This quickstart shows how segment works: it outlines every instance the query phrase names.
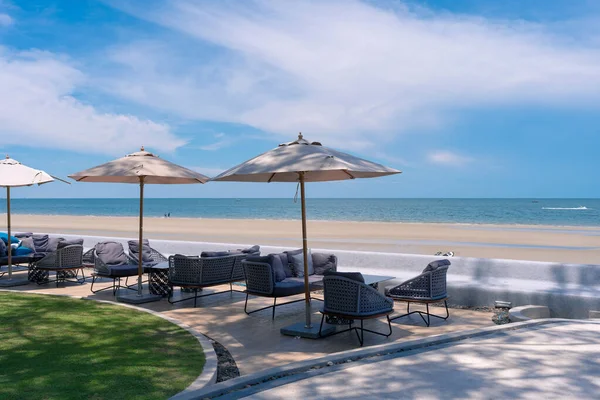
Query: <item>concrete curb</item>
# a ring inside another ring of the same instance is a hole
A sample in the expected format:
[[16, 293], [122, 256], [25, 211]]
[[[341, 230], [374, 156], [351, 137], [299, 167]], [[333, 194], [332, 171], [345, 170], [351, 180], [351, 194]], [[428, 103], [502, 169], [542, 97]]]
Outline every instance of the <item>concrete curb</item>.
[[[498, 333], [556, 323], [567, 323], [575, 321], [579, 323], [591, 323], [600, 324], [600, 321], [560, 319], [541, 319], [536, 320], [458, 332], [432, 336], [425, 338], [398, 343], [379, 345], [336, 353], [322, 357], [272, 368], [252, 374], [215, 384], [197, 391], [187, 393], [185, 397], [177, 398], [179, 400], [185, 400], [223, 397], [230, 398], [238, 397], [231, 393], [269, 382], [264, 389], [268, 389], [285, 384], [290, 382], [292, 376], [318, 369], [320, 375], [331, 372], [341, 364], [351, 361], [363, 360], [372, 357], [377, 357], [451, 343], [463, 340], [482, 337]], [[258, 388], [254, 388], [253, 393], [260, 391]], [[332, 368], [328, 372], [323, 368]], [[301, 376], [298, 380], [304, 379]]]
[[96, 299], [87, 297], [64, 294], [51, 293], [42, 291], [30, 292], [25, 292], [7, 289], [0, 289], [0, 291], [5, 292], [39, 295], [50, 295], [60, 297], [66, 297], [76, 299], [94, 301], [101, 303], [111, 304], [120, 306], [151, 314], [178, 326], [193, 335], [199, 342], [203, 349], [205, 356], [205, 364], [201, 373], [188, 387], [174, 396], [173, 398], [191, 392], [195, 392], [215, 383], [217, 376], [217, 369], [218, 361], [216, 353], [210, 340], [204, 335], [188, 325], [181, 322], [173, 318], [162, 315], [155, 311], [128, 304], [107, 300]]
[[509, 318], [511, 322], [519, 322], [532, 320], [537, 319], [541, 319], [550, 318], [550, 312], [549, 308], [545, 306], [535, 305], [526, 305], [524, 306], [516, 307], [509, 309]]

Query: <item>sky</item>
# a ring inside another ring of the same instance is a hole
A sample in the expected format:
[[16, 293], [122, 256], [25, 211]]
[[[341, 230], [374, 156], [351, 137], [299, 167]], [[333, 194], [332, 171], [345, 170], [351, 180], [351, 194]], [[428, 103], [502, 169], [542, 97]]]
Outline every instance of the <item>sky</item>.
[[[307, 139], [402, 170], [402, 174], [383, 178], [312, 184], [306, 188], [309, 197], [600, 197], [598, 150], [600, 146], [600, 2], [593, 0], [427, 0], [422, 1], [374, 0], [164, 0], [26, 0], [0, 0], [0, 151], [32, 167], [63, 177], [138, 150], [141, 146], [166, 159], [211, 176], [293, 139], [301, 131]], [[147, 197], [294, 197], [295, 184], [212, 183], [204, 185], [148, 186]], [[137, 197], [138, 187], [122, 184], [54, 183], [38, 187], [14, 189], [13, 198]]]

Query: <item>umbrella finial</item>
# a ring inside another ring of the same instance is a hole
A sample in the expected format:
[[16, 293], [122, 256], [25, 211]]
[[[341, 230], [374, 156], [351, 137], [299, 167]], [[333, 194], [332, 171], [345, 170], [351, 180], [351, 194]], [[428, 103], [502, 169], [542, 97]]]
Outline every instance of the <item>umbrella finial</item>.
[[140, 151], [145, 151], [144, 147], [142, 144]]
[[299, 132], [298, 136], [298, 140], [302, 140], [303, 138], [303, 136], [301, 132]]

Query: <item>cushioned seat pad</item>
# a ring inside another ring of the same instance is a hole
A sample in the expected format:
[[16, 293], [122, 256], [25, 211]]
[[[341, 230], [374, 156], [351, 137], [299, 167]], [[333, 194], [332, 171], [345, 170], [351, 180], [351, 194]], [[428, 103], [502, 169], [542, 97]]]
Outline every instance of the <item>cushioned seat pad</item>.
[[115, 277], [123, 277], [134, 276], [138, 275], [138, 266], [132, 265], [119, 265], [121, 266], [116, 266], [110, 267], [110, 272], [111, 270], [110, 276]]
[[[34, 255], [30, 254], [29, 255], [19, 256], [13, 256], [12, 259], [12, 264], [15, 264], [28, 263], [35, 260], [40, 258], [35, 258]], [[0, 257], [0, 265], [8, 265], [8, 257], [6, 256], [4, 257]]]
[[[287, 278], [284, 280], [275, 284], [273, 296], [276, 297], [284, 297], [304, 293], [304, 277], [296, 277], [294, 278]], [[315, 276], [313, 275], [308, 277], [309, 281], [310, 289], [313, 290], [321, 288], [319, 284], [322, 280], [323, 276]]]

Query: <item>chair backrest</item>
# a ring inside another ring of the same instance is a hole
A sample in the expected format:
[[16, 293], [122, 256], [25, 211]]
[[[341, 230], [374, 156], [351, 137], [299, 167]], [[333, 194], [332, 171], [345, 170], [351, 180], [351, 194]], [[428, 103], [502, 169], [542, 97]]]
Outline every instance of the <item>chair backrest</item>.
[[[155, 265], [158, 263], [167, 261], [167, 258], [159, 252], [151, 247], [150, 247], [148, 239], [142, 239], [142, 263], [145, 265]], [[128, 240], [128, 249], [129, 257], [136, 262], [138, 262], [138, 257], [139, 251], [138, 240]]]
[[268, 263], [255, 261], [249, 261], [245, 259], [241, 261], [244, 272], [246, 287], [249, 292], [267, 295], [272, 295], [274, 291], [275, 275], [272, 268]]
[[247, 253], [244, 253], [240, 254], [235, 254], [234, 257], [235, 257], [232, 274], [232, 280], [244, 280], [245, 278], [244, 268], [242, 264], [242, 260], [243, 261], [248, 257], [246, 256], [251, 255]]
[[58, 266], [63, 268], [74, 267], [81, 267], [83, 263], [83, 245], [69, 245], [57, 250]]
[[393, 305], [393, 301], [387, 298], [372, 287], [362, 282], [352, 279], [336, 275], [325, 275], [323, 279], [324, 291], [324, 311], [331, 313], [352, 316], [366, 316], [392, 312]]
[[170, 256], [168, 259], [169, 265], [169, 280], [171, 283], [192, 285], [198, 285], [201, 279], [202, 265], [199, 257], [195, 256], [188, 256], [178, 254]]
[[444, 265], [430, 272], [430, 295], [433, 299], [438, 298], [442, 298], [447, 296], [447, 272], [450, 265]]
[[124, 251], [123, 245], [121, 243], [113, 241], [108, 241], [104, 242], [100, 242], [95, 245], [95, 252], [94, 257], [100, 260], [104, 264], [109, 267], [114, 266], [120, 265], [124, 265], [128, 264], [129, 260], [127, 256]]
[[200, 258], [202, 267], [201, 274], [201, 283], [206, 284], [227, 283], [232, 282], [234, 278], [233, 276], [236, 260], [240, 255], [227, 255], [229, 256]]
[[236, 278], [233, 274], [236, 261], [241, 255], [233, 255], [218, 257], [204, 257], [177, 255], [169, 256], [169, 279], [174, 283], [193, 285], [209, 285], [221, 283], [227, 283], [244, 278]]

